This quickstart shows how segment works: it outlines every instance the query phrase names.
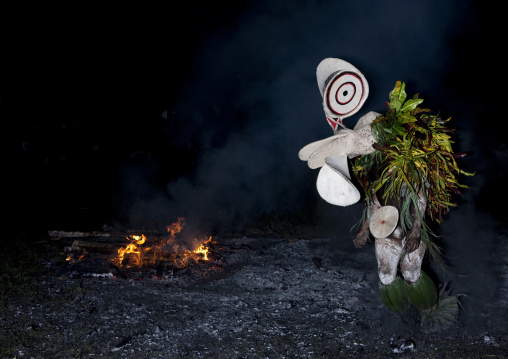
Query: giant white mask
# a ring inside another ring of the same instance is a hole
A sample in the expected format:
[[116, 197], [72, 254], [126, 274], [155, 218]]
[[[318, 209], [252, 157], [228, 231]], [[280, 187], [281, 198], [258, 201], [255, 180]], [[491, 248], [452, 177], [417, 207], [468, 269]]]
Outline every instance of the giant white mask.
[[328, 123], [336, 132], [339, 125], [344, 128], [343, 120], [359, 111], [368, 97], [369, 91], [368, 82], [360, 71], [355, 67], [349, 63], [343, 60], [335, 58], [325, 58], [318, 66], [316, 71], [318, 86], [323, 98], [323, 106]]
[[318, 192], [323, 199], [332, 204], [342, 206], [348, 206], [360, 200], [360, 194], [351, 181], [348, 166], [347, 159], [374, 152], [372, 145], [375, 141], [372, 135], [370, 125], [379, 114], [374, 112], [370, 112], [360, 118], [353, 130], [344, 127], [343, 120], [359, 111], [368, 97], [369, 91], [368, 83], [362, 73], [355, 67], [346, 61], [335, 58], [326, 58], [319, 64], [316, 71], [318, 86], [323, 99], [323, 106], [327, 121], [334, 131], [333, 136], [311, 143], [300, 150], [299, 155], [300, 160], [307, 161], [309, 168], [321, 168], [316, 183]]

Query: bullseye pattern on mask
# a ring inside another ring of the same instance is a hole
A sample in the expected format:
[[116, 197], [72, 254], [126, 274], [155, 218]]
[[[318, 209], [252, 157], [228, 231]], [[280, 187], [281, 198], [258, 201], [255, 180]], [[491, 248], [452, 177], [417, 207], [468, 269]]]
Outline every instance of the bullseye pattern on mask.
[[329, 110], [333, 113], [342, 116], [350, 113], [356, 109], [361, 104], [364, 92], [364, 88], [363, 83], [360, 77], [354, 73], [350, 72], [344, 72], [339, 74], [333, 79], [332, 79], [327, 87], [325, 94], [326, 104]]

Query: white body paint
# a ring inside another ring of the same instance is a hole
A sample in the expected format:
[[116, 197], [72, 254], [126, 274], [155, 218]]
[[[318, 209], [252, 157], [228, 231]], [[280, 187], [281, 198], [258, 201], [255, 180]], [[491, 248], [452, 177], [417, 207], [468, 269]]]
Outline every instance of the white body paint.
[[[390, 238], [376, 238], [375, 243], [375, 250], [378, 267], [378, 273], [380, 281], [385, 285], [391, 284], [396, 278], [398, 265], [404, 252], [405, 238], [402, 241]], [[424, 243], [420, 243], [419, 247], [414, 251], [405, 255], [404, 256], [400, 265], [403, 278], [410, 283], [414, 283], [420, 278], [421, 272], [421, 266], [425, 253], [427, 247]]]
[[[403, 277], [407, 282], [412, 283], [416, 282], [420, 278], [421, 272], [421, 266], [427, 247], [422, 241], [418, 248], [410, 253], [405, 253], [404, 247], [408, 239], [407, 237], [401, 238], [403, 232], [401, 227], [397, 226], [393, 232], [383, 237], [377, 238], [371, 229], [371, 233], [375, 236], [375, 247], [378, 266], [378, 274], [381, 282], [386, 285], [390, 284], [396, 279], [397, 273], [397, 268], [400, 261], [400, 269]], [[424, 213], [426, 209], [427, 201], [421, 192], [418, 201], [418, 209], [420, 213]], [[381, 207], [374, 205], [369, 209], [371, 212], [371, 224], [374, 217], [386, 207]], [[417, 233], [418, 239], [420, 236], [420, 223], [417, 216], [413, 216], [413, 228]]]

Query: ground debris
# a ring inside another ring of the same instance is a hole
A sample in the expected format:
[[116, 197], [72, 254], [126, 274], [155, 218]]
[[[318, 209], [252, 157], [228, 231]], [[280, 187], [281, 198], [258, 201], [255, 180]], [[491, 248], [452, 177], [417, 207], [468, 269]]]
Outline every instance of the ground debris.
[[[462, 337], [459, 331], [451, 329], [444, 333], [424, 333], [414, 323], [402, 321], [383, 307], [376, 291], [378, 279], [373, 251], [357, 251], [344, 245], [337, 239], [300, 240], [295, 242], [262, 239], [259, 243], [254, 239], [242, 238], [215, 246], [223, 265], [220, 271], [208, 271], [204, 263], [165, 277], [153, 275], [133, 276], [76, 276], [62, 271], [63, 266], [50, 268], [47, 277], [33, 284], [34, 297], [11, 298], [1, 312], [1, 358], [58, 358], [81, 357], [136, 358], [292, 358], [393, 357], [395, 352], [415, 358], [440, 357], [475, 357], [474, 353], [482, 350], [489, 355], [500, 355], [507, 347], [508, 338], [500, 333], [484, 331], [476, 336]], [[326, 268], [315, 268], [326, 262]]]

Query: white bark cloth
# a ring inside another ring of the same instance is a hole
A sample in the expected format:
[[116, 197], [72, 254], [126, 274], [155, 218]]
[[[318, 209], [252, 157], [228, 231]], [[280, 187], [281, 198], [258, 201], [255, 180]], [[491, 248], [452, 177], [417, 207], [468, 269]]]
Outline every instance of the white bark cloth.
[[[327, 121], [334, 131], [333, 136], [308, 144], [300, 150], [298, 155], [301, 160], [306, 161], [311, 169], [321, 168], [317, 178], [316, 185], [319, 195], [330, 204], [341, 206], [348, 206], [359, 201], [361, 196], [358, 190], [351, 181], [347, 159], [369, 154], [376, 150], [371, 146], [376, 142], [371, 131], [371, 124], [381, 114], [374, 112], [370, 112], [361, 117], [353, 129], [346, 128], [343, 124], [343, 120], [358, 112], [368, 97], [369, 91], [368, 82], [360, 71], [351, 64], [343, 60], [334, 58], [326, 58], [318, 66], [316, 72], [318, 87], [323, 99], [323, 107]], [[398, 211], [392, 206], [394, 210], [384, 210], [377, 216], [379, 221], [373, 231], [373, 235], [377, 235], [375, 247], [380, 279], [383, 284], [390, 284], [396, 278], [398, 265], [402, 255], [401, 270], [405, 280], [415, 282], [420, 276], [420, 269], [426, 247], [423, 243], [414, 252], [404, 255], [404, 247], [406, 238], [401, 238], [402, 229], [397, 225], [398, 219]], [[381, 209], [381, 205], [377, 202], [371, 206], [369, 218], [375, 217], [375, 212]], [[385, 223], [389, 223], [389, 230]]]

